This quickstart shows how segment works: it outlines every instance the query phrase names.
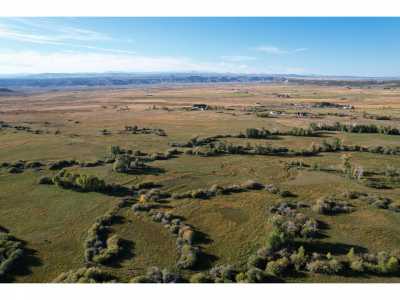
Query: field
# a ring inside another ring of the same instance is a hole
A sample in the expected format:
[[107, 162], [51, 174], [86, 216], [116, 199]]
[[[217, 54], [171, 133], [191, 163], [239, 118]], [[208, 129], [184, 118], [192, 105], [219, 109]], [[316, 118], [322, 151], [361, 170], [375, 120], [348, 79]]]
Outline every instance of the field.
[[[300, 84], [220, 84], [216, 85], [139, 87], [135, 88], [52, 91], [0, 96], [0, 231], [9, 235], [23, 251], [0, 278], [4, 282], [53, 282], [62, 273], [92, 267], [113, 282], [149, 281], [148, 267], [156, 267], [169, 270], [184, 281], [200, 275], [214, 282], [400, 282], [400, 270], [397, 259], [400, 253], [400, 162], [399, 135], [386, 128], [399, 128], [400, 110], [400, 89], [380, 86], [347, 87]], [[289, 231], [289, 225], [302, 226], [290, 219], [301, 213], [308, 221], [317, 223], [310, 234], [292, 232], [278, 248], [272, 249], [270, 236], [275, 232]], [[68, 185], [54, 179], [61, 173], [94, 176], [115, 188], [86, 188]], [[358, 124], [378, 127], [379, 133], [327, 128], [336, 122], [352, 127]], [[308, 261], [295, 270], [293, 263], [285, 262], [300, 246], [304, 247]], [[99, 218], [108, 214], [109, 218], [97, 228], [97, 242], [88, 246], [89, 231]], [[196, 252], [196, 260], [187, 266], [178, 265], [185, 253], [186, 245], [190, 255]], [[112, 242], [106, 239], [114, 235], [118, 237], [117, 252], [111, 252]], [[330, 211], [315, 207], [330, 202], [338, 206]], [[191, 110], [194, 104], [208, 104], [207, 110]], [[275, 216], [293, 223], [283, 224], [271, 221]], [[172, 228], [171, 217], [180, 221], [174, 234]], [[94, 259], [87, 258], [87, 248], [95, 249]], [[353, 248], [357, 257], [352, 261], [347, 254]], [[292, 128], [308, 128], [318, 126], [312, 130], [301, 132]], [[39, 184], [40, 177], [49, 179], [48, 184]], [[259, 263], [249, 263], [255, 255], [259, 256]], [[228, 270], [216, 276], [217, 268]], [[265, 132], [252, 134], [250, 128]], [[323, 143], [341, 145], [330, 148]], [[222, 188], [230, 186], [231, 190], [225, 193]], [[270, 261], [282, 264], [274, 268]], [[363, 266], [357, 270], [354, 260]], [[111, 255], [103, 260], [98, 256]], [[384, 150], [374, 150], [378, 145]]]

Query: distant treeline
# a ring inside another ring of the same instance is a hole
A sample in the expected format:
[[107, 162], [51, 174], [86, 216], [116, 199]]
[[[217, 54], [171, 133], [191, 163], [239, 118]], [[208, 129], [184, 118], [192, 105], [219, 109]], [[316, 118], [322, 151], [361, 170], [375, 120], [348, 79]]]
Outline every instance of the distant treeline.
[[400, 135], [400, 130], [397, 128], [391, 126], [387, 126], [371, 124], [344, 124], [339, 122], [335, 122], [335, 123], [331, 125], [327, 124], [322, 124], [310, 123], [310, 129], [314, 131], [320, 130], [325, 131], [337, 131], [355, 133], [376, 133], [388, 135]]

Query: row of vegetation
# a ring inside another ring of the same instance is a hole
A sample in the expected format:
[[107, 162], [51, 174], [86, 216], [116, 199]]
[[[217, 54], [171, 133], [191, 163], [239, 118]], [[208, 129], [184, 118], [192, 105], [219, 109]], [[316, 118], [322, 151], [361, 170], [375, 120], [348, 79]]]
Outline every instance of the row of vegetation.
[[32, 127], [24, 125], [13, 125], [9, 123], [2, 121], [0, 121], [0, 130], [7, 129], [13, 129], [17, 131], [21, 131], [33, 134], [39, 134], [50, 133], [50, 131], [46, 130], [47, 131], [40, 129], [33, 129]]
[[116, 281], [109, 273], [97, 267], [92, 267], [88, 268], [81, 268], [76, 270], [72, 270], [62, 273], [52, 281], [55, 283], [115, 283]]
[[19, 160], [15, 162], [4, 162], [0, 164], [0, 168], [4, 168], [5, 169], [10, 173], [16, 174], [17, 173], [21, 173], [25, 171], [23, 170], [29, 169], [38, 170], [44, 166], [43, 162], [37, 161], [31, 161]]
[[163, 224], [169, 231], [177, 237], [176, 241], [176, 245], [179, 256], [176, 266], [179, 269], [191, 269], [195, 267], [199, 260], [201, 253], [201, 248], [197, 245], [198, 241], [198, 233], [193, 227], [183, 222], [181, 218], [173, 215], [167, 212], [159, 211], [154, 210], [155, 206], [142, 198], [140, 202], [133, 205], [132, 210], [136, 213], [145, 213], [150, 216], [152, 221]]
[[373, 124], [345, 124], [338, 122], [331, 125], [329, 124], [322, 124], [310, 123], [310, 129], [314, 131], [335, 131], [355, 133], [368, 133], [390, 135], [400, 135], [400, 129], [390, 126], [379, 125]]
[[73, 173], [64, 169], [63, 169], [51, 178], [51, 177], [44, 176], [39, 179], [39, 184], [53, 184], [64, 189], [69, 189], [80, 192], [94, 192], [103, 193], [108, 195], [119, 196], [126, 196], [132, 194], [132, 190], [124, 186], [117, 184], [107, 184], [104, 180], [92, 175], [81, 174]]
[[121, 244], [121, 239], [116, 235], [110, 235], [112, 225], [120, 208], [124, 203], [122, 200], [118, 205], [110, 210], [104, 215], [96, 219], [95, 223], [89, 228], [86, 239], [84, 244], [85, 252], [85, 261], [88, 265], [95, 264], [106, 264], [117, 257], [120, 253], [122, 249]]
[[363, 152], [387, 155], [400, 155], [400, 146], [371, 146], [369, 147], [357, 145], [345, 145], [341, 140], [336, 138], [323, 140], [319, 143], [312, 143], [309, 148], [297, 149], [290, 149], [286, 147], [277, 147], [270, 144], [260, 145], [260, 144], [252, 146], [248, 143], [245, 145], [236, 145], [231, 143], [227, 143], [213, 139], [206, 138], [207, 142], [201, 143], [195, 145], [191, 143], [179, 144], [173, 144], [176, 146], [190, 148], [185, 151], [185, 154], [190, 155], [196, 155], [206, 157], [224, 155], [265, 155], [288, 156], [312, 156], [327, 152]]
[[265, 186], [261, 183], [251, 180], [249, 180], [241, 184], [235, 185], [236, 184], [225, 186], [221, 186], [216, 184], [208, 188], [203, 188], [181, 193], [174, 193], [170, 196], [174, 199], [183, 199], [187, 198], [198, 199], [208, 199], [220, 195], [227, 195], [233, 193], [237, 193], [246, 192], [252, 190], [257, 190], [264, 189]]
[[153, 134], [161, 136], [167, 136], [165, 130], [158, 128], [141, 128], [136, 125], [132, 126], [125, 126], [124, 130], [120, 133], [140, 134]]
[[0, 229], [0, 283], [12, 272], [18, 261], [20, 261], [24, 254], [24, 250], [22, 242], [21, 242], [16, 239], [11, 235], [4, 230]]

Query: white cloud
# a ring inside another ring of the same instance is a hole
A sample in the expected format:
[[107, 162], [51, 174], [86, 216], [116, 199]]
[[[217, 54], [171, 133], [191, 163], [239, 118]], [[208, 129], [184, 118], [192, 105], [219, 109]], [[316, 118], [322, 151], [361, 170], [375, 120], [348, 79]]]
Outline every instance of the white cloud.
[[33, 43], [50, 44], [57, 44], [61, 42], [74, 41], [86, 42], [91, 41], [110, 40], [111, 37], [103, 33], [87, 29], [69, 26], [63, 26], [52, 22], [39, 19], [27, 19], [13, 18], [12, 20], [8, 19], [4, 22], [0, 23], [0, 38], [4, 38]]
[[285, 54], [289, 52], [287, 51], [274, 46], [259, 46], [254, 49], [257, 51], [272, 54]]
[[[107, 41], [112, 39], [111, 37], [102, 33], [90, 30], [68, 26], [59, 26], [42, 20], [18, 19], [13, 19], [14, 23], [10, 24], [0, 23], [0, 39], [5, 39], [36, 44], [59, 46], [63, 46], [75, 48], [89, 49], [93, 50], [117, 53], [121, 53], [134, 54], [134, 51], [101, 47], [89, 45], [86, 43], [91, 42]], [[85, 45], [81, 43], [85, 41]]]
[[221, 56], [221, 59], [224, 61], [236, 62], [247, 61], [252, 61], [257, 59], [254, 57], [249, 56], [235, 55], [230, 55], [228, 56]]
[[17, 52], [0, 52], [0, 73], [4, 74], [21, 73], [65, 73], [88, 72], [107, 72], [111, 71], [118, 72], [188, 72], [192, 71], [205, 72], [257, 73], [266, 73], [268, 70], [258, 70], [241, 63], [227, 62], [197, 62], [188, 58], [176, 57], [155, 57], [127, 54], [98, 53], [66, 52], [43, 53], [32, 51], [23, 51]]
[[302, 52], [310, 50], [307, 48], [298, 48], [292, 51], [295, 52]]
[[257, 46], [259, 47], [255, 47], [254, 50], [265, 53], [278, 55], [285, 54], [301, 52], [306, 51], [309, 49], [307, 48], [299, 48], [292, 50], [281, 49], [281, 48], [273, 46]]

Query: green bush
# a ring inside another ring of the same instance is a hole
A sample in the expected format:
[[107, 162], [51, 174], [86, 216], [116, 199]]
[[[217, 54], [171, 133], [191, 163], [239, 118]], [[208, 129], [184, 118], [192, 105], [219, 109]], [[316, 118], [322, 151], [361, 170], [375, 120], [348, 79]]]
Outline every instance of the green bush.
[[55, 283], [99, 283], [114, 282], [112, 276], [106, 272], [96, 267], [89, 268], [81, 268], [77, 270], [72, 270], [61, 274], [52, 281]]
[[[257, 268], [249, 268], [245, 275], [248, 283], [260, 283], [264, 282], [266, 277], [264, 272], [261, 270]], [[236, 278], [237, 282], [239, 282], [237, 279], [239, 278]]]
[[118, 155], [117, 157], [116, 155], [115, 161], [113, 164], [113, 171], [120, 173], [125, 173], [129, 172], [131, 160], [130, 160], [129, 156], [125, 155]]
[[220, 265], [214, 267], [210, 269], [209, 273], [214, 282], [219, 283], [227, 283], [234, 282], [237, 272], [233, 266], [229, 265]]
[[247, 139], [248, 138], [252, 138], [257, 139], [266, 138], [270, 137], [271, 133], [267, 130], [263, 128], [264, 129], [248, 128], [247, 127], [245, 135]]
[[267, 242], [267, 246], [271, 251], [275, 251], [279, 250], [288, 243], [290, 239], [289, 238], [286, 234], [278, 229], [277, 230], [276, 228], [272, 230], [268, 238]]
[[199, 250], [197, 247], [192, 246], [188, 244], [185, 244], [180, 247], [179, 251], [180, 255], [179, 259], [177, 263], [177, 267], [181, 269], [188, 269], [193, 268], [196, 264], [198, 260], [198, 256]]
[[156, 283], [154, 282], [146, 276], [144, 275], [141, 275], [133, 277], [130, 281], [130, 283]]
[[212, 283], [213, 281], [209, 275], [205, 273], [200, 272], [200, 273], [193, 274], [190, 278], [190, 283]]
[[332, 198], [323, 197], [323, 198], [318, 199], [314, 205], [313, 204], [312, 209], [313, 211], [321, 214], [330, 215], [341, 213], [348, 213], [353, 211], [353, 210], [348, 204], [348, 203], [343, 201], [339, 202]]
[[296, 270], [297, 271], [298, 271], [302, 270], [305, 266], [308, 260], [308, 258], [305, 253], [305, 250], [303, 246], [300, 246], [298, 250], [291, 255], [290, 258], [291, 263], [293, 264]]
[[21, 259], [24, 254], [23, 246], [21, 242], [17, 241], [14, 237], [9, 234], [5, 232], [0, 231], [0, 280], [12, 271], [17, 261]]
[[257, 255], [251, 255], [248, 259], [247, 263], [247, 267], [250, 268], [254, 267], [256, 268], [263, 269], [265, 268], [266, 260], [261, 257]]
[[121, 242], [121, 239], [116, 235], [112, 235], [114, 236], [109, 237], [106, 242], [106, 247], [100, 250], [99, 254], [98, 254], [93, 257], [93, 261], [96, 263], [104, 264], [108, 262], [112, 259], [116, 257], [120, 252], [122, 250], [120, 246]]
[[271, 261], [267, 263], [266, 272], [272, 275], [277, 276], [281, 276], [285, 274], [289, 269], [291, 264], [290, 263], [289, 259], [285, 257], [281, 258], [280, 258], [274, 261]]
[[39, 184], [51, 184], [49, 185], [53, 184], [53, 182], [51, 178], [47, 176], [43, 176], [39, 178], [38, 183]]
[[328, 252], [327, 258], [329, 259], [317, 259], [310, 262], [306, 265], [306, 269], [310, 272], [314, 273], [318, 273], [331, 275], [340, 273], [343, 268], [343, 266], [341, 262], [334, 258], [333, 259], [329, 253]]

